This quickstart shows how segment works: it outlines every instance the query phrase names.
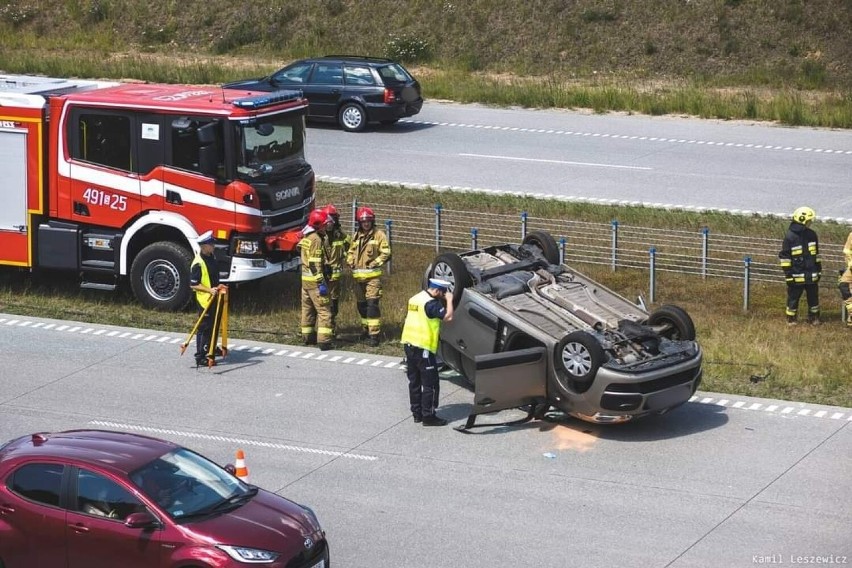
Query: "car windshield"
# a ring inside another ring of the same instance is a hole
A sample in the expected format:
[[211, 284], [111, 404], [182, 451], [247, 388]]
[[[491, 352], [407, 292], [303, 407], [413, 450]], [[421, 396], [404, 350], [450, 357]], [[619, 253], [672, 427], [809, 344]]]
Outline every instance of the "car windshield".
[[303, 166], [305, 161], [304, 154], [305, 128], [303, 115], [291, 113], [285, 113], [257, 120], [249, 124], [236, 124], [237, 175], [239, 179], [249, 182], [273, 177], [277, 174]]
[[395, 63], [382, 66], [377, 69], [385, 84], [392, 83], [403, 83], [413, 80], [407, 72], [401, 65]]
[[221, 511], [224, 504], [238, 506], [256, 493], [256, 489], [242, 482], [214, 463], [199, 455], [186, 449], [178, 449], [156, 459], [130, 474], [131, 481], [164, 511], [177, 521], [182, 519]]

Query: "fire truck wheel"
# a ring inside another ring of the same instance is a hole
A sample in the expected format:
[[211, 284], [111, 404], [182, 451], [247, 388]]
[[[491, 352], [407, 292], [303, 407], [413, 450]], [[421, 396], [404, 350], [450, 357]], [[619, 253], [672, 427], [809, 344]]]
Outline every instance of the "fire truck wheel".
[[172, 242], [156, 242], [145, 247], [134, 259], [131, 266], [131, 287], [138, 300], [147, 307], [165, 311], [176, 311], [184, 308], [190, 299], [189, 268], [193, 258], [189, 249]]
[[367, 117], [364, 108], [358, 104], [349, 102], [343, 105], [340, 109], [338, 115], [339, 123], [343, 130], [350, 132], [360, 132], [367, 126]]

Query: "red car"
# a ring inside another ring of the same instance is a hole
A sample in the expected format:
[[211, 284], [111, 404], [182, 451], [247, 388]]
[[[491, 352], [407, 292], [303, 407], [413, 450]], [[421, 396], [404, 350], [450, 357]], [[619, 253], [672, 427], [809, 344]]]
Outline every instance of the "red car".
[[0, 568], [108, 568], [170, 568], [235, 567], [250, 564], [281, 568], [329, 568], [329, 552], [325, 534], [312, 510], [277, 495], [243, 482], [231, 473], [197, 453], [170, 442], [128, 433], [92, 430], [79, 430], [56, 433], [41, 433], [19, 438], [0, 446]]

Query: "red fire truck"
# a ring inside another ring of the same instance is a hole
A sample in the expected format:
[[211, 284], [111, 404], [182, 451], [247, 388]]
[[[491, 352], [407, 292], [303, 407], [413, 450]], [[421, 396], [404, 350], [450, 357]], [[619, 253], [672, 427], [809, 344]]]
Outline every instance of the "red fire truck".
[[258, 94], [200, 86], [106, 82], [0, 74], [0, 263], [31, 269], [74, 270], [80, 274], [83, 287], [109, 289], [128, 281], [136, 297], [146, 306], [167, 310], [181, 309], [190, 298], [189, 271], [199, 234], [213, 229], [222, 282], [255, 280], [296, 266], [299, 231], [314, 207], [315, 175], [304, 156], [306, 101], [299, 90]]

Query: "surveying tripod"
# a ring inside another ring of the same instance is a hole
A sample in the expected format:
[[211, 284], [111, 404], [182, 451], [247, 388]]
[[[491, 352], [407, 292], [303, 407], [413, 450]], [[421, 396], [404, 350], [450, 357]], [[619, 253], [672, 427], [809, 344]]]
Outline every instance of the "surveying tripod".
[[181, 357], [196, 334], [203, 320], [210, 309], [215, 303], [212, 333], [207, 355], [207, 366], [210, 367], [214, 366], [217, 353], [217, 345], [220, 334], [222, 339], [221, 356], [227, 356], [228, 352], [228, 295], [226, 286], [220, 286], [217, 293], [204, 308], [186, 340], [181, 344]]

